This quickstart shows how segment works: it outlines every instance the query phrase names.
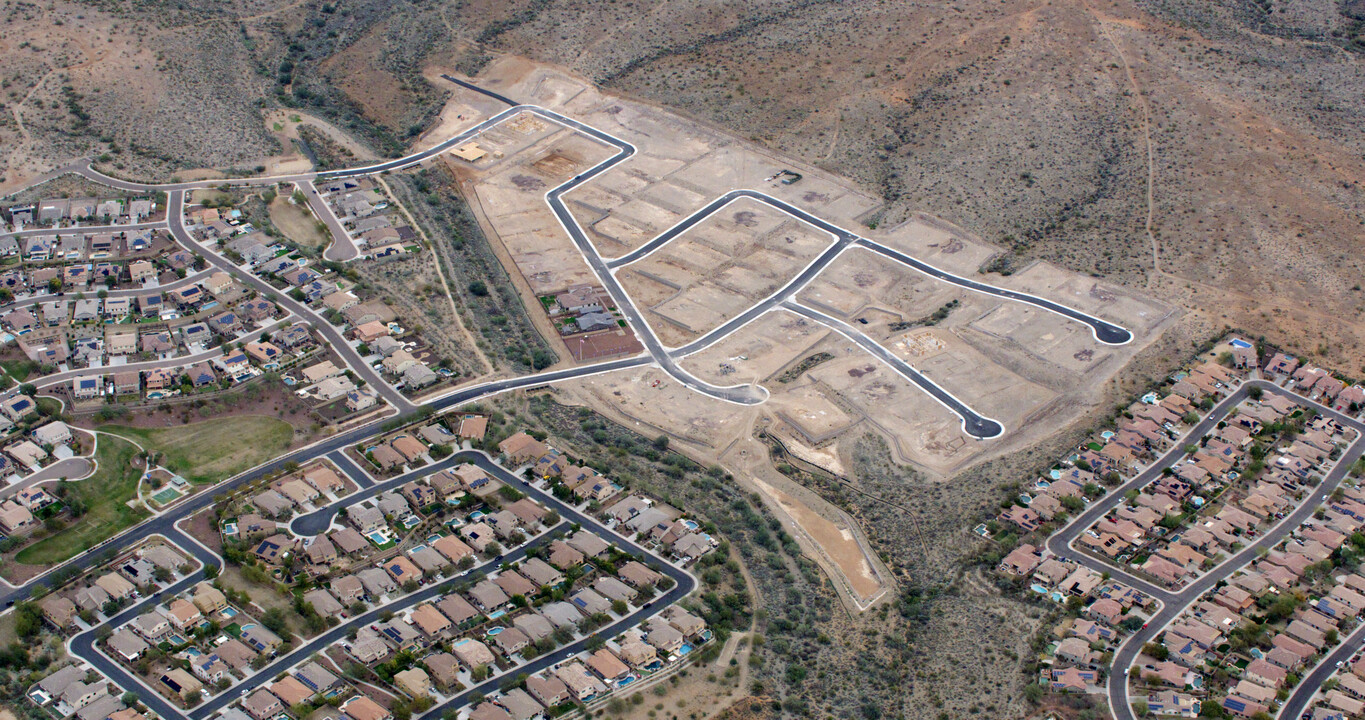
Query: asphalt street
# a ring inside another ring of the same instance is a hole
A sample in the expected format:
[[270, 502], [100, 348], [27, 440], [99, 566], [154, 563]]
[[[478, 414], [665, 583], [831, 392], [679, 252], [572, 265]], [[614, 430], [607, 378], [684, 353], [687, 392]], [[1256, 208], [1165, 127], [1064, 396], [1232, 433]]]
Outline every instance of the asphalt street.
[[[473, 574], [487, 574], [503, 564], [522, 561], [528, 549], [548, 542], [552, 538], [547, 532], [485, 564], [430, 585], [343, 622], [303, 644], [220, 695], [186, 713], [174, 707], [155, 692], [139, 693], [143, 701], [164, 718], [202, 720], [307, 658], [344, 638], [352, 628], [373, 624], [386, 612], [397, 612], [442, 595]], [[626, 538], [504, 469], [481, 451], [462, 451], [435, 465], [421, 469], [343, 499], [328, 515], [364, 497], [371, 497], [391, 486], [459, 462], [473, 462], [491, 475], [559, 513], [562, 522], [555, 528], [560, 531], [573, 522], [608, 540], [630, 554], [653, 560], [658, 570], [672, 579], [675, 586], [652, 602], [594, 633], [605, 638], [613, 637], [688, 595], [697, 585], [690, 573], [663, 561]], [[141, 682], [95, 647], [96, 630], [89, 630], [72, 638], [71, 650], [123, 688], [137, 688]], [[189, 588], [204, 576], [201, 570], [104, 623], [114, 628], [127, 622], [166, 599]], [[534, 673], [582, 652], [591, 639], [590, 635], [514, 669], [515, 673]], [[438, 718], [445, 707], [462, 707], [472, 692], [490, 693], [504, 677], [499, 675], [420, 716]], [[168, 537], [206, 564], [218, 565], [219, 559], [175, 529]]]
[[362, 490], [375, 486], [375, 479], [355, 463], [344, 452], [339, 450], [329, 454], [325, 457], [334, 464]]
[[320, 218], [333, 238], [333, 242], [324, 250], [324, 257], [329, 260], [340, 262], [347, 262], [360, 256], [360, 252], [355, 242], [331, 208], [321, 196], [312, 181], [301, 181], [295, 184], [304, 197], [315, 217]]
[[352, 370], [382, 397], [401, 412], [409, 412], [416, 407], [410, 400], [394, 389], [369, 365], [361, 357], [336, 328], [324, 320], [312, 309], [272, 286], [254, 274], [243, 270], [194, 238], [184, 227], [185, 193], [178, 190], [168, 193], [168, 223], [172, 234], [182, 246], [197, 251], [212, 265], [233, 276], [241, 283], [251, 287], [299, 317], [311, 320], [312, 328], [324, 337]]
[[[399, 488], [405, 484], [458, 465], [468, 460], [469, 456], [466, 451], [453, 454], [443, 459], [377, 483], [373, 483], [312, 512], [296, 516], [289, 525], [290, 534], [302, 537], [312, 537], [327, 531], [334, 517], [344, 510], [368, 499], [376, 497], [389, 490]], [[360, 470], [346, 457], [347, 475]], [[345, 457], [342, 452], [330, 454], [327, 459], [335, 461], [338, 455]]]
[[[96, 648], [99, 626], [71, 637], [68, 644], [71, 653], [87, 661], [101, 673], [125, 690], [133, 690], [139, 687], [138, 682], [114, 662]], [[102, 624], [113, 628], [128, 622], [165, 600], [188, 590], [206, 577], [201, 568], [162, 591], [131, 606]], [[187, 537], [177, 528], [172, 525], [160, 527], [156, 531], [140, 534], [138, 541], [152, 534], [161, 534], [182, 550], [189, 553], [206, 567], [212, 566], [221, 568], [221, 560], [201, 545]], [[168, 702], [157, 692], [137, 692], [142, 702], [164, 719], [169, 720], [183, 717], [183, 713]]]
[[[1219, 582], [1256, 558], [1263, 549], [1271, 548], [1313, 514], [1325, 494], [1330, 496], [1365, 450], [1365, 424], [1264, 380], [1249, 380], [1217, 405], [1164, 455], [1133, 479], [1112, 490], [1048, 539], [1046, 547], [1052, 554], [1075, 561], [1097, 572], [1108, 572], [1113, 577], [1159, 600], [1163, 606], [1143, 627], [1129, 636], [1115, 652], [1107, 688], [1109, 702], [1117, 720], [1135, 720], [1128, 699], [1126, 670], [1131, 667], [1145, 644], [1153, 639], [1187, 607]], [[1313, 406], [1318, 412], [1362, 433], [1327, 474], [1319, 487], [1314, 489], [1295, 510], [1252, 542], [1216, 567], [1177, 591], [1171, 591], [1136, 577], [1127, 571], [1071, 548], [1070, 544], [1111, 509], [1124, 501], [1127, 490], [1140, 488], [1160, 477], [1163, 470], [1182, 459], [1186, 442], [1196, 440], [1209, 432], [1239, 403], [1246, 398], [1252, 387], [1260, 387], [1264, 392], [1284, 395], [1301, 404]]]
[[781, 307], [832, 329], [855, 343], [890, 367], [961, 418], [963, 431], [974, 438], [987, 439], [998, 437], [1003, 434], [1004, 428], [999, 422], [981, 415], [880, 344], [841, 321], [793, 301], [786, 301]]
[[11, 237], [18, 239], [36, 236], [49, 235], [63, 236], [68, 235], [82, 235], [136, 231], [147, 229], [157, 229], [165, 227], [165, 221], [148, 222], [114, 225], [73, 226], [58, 228], [39, 228], [0, 234], [0, 238]]
[[[223, 353], [220, 346], [215, 345], [204, 351], [190, 355], [180, 355], [169, 358], [97, 367], [89, 367], [46, 375], [30, 382], [40, 389], [70, 383], [78, 378], [82, 378], [111, 375], [115, 373], [134, 370], [143, 371], [166, 367], [180, 367], [221, 357]], [[232, 342], [249, 342], [257, 340], [262, 334], [275, 326], [273, 324], [234, 338]]]
[[[199, 272], [191, 273], [170, 283], [148, 287], [126, 288], [106, 291], [106, 298], [133, 298], [159, 292], [167, 292], [205, 280], [211, 271], [206, 270]], [[77, 293], [63, 293], [57, 294], [30, 295], [15, 299], [9, 303], [0, 306], [0, 315], [13, 309], [32, 306], [56, 300], [69, 299], [74, 299]], [[87, 293], [87, 297], [98, 294], [98, 289], [91, 293]]]

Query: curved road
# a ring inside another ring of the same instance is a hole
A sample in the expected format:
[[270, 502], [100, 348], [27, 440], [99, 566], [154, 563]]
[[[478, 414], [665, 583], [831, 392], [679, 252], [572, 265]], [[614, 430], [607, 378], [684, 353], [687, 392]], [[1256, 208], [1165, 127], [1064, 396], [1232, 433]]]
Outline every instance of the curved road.
[[829, 328], [855, 343], [921, 389], [960, 418], [964, 432], [977, 439], [991, 439], [1003, 434], [1004, 428], [999, 422], [981, 415], [875, 341], [843, 322], [793, 301], [786, 301], [781, 307]]
[[[1163, 606], [1143, 627], [1129, 636], [1114, 653], [1107, 689], [1110, 706], [1117, 720], [1136, 720], [1129, 704], [1127, 674], [1145, 644], [1155, 638], [1192, 603], [1218, 583], [1256, 558], [1262, 550], [1271, 548], [1313, 514], [1321, 502], [1316, 498], [1333, 493], [1365, 450], [1365, 424], [1265, 380], [1248, 380], [1217, 405], [1164, 455], [1133, 479], [1112, 490], [1047, 540], [1046, 549], [1053, 554], [1074, 561], [1097, 572], [1105, 572], [1160, 601]], [[1319, 413], [1357, 431], [1359, 435], [1323, 479], [1296, 509], [1259, 537], [1211, 570], [1177, 591], [1168, 590], [1136, 577], [1123, 569], [1071, 548], [1071, 543], [1095, 522], [1120, 503], [1129, 489], [1138, 489], [1159, 478], [1162, 471], [1184, 456], [1185, 441], [1192, 441], [1208, 433], [1239, 403], [1246, 398], [1252, 387], [1259, 387], [1264, 392], [1284, 395], [1303, 405], [1314, 407]], [[1313, 692], [1300, 699], [1299, 695], [1309, 686], [1305, 682], [1290, 701], [1306, 702]]]
[[[374, 623], [385, 613], [400, 611], [439, 596], [475, 573], [489, 573], [505, 563], [521, 561], [529, 548], [548, 543], [552, 536], [549, 530], [536, 538], [476, 568], [449, 577], [347, 620], [306, 642], [218, 696], [187, 712], [174, 707], [157, 692], [140, 693], [140, 699], [165, 719], [203, 720], [305, 659], [344, 638], [351, 629]], [[498, 479], [555, 510], [562, 518], [557, 530], [573, 522], [613, 543], [626, 552], [649, 561], [674, 581], [674, 586], [645, 606], [597, 631], [594, 636], [612, 637], [685, 597], [696, 587], [696, 581], [689, 573], [663, 560], [548, 493], [534, 487], [496, 463], [480, 451], [460, 451], [438, 465], [442, 467], [470, 461]], [[71, 638], [71, 652], [93, 664], [97, 670], [127, 690], [142, 684], [96, 647], [97, 630], [93, 629]], [[203, 578], [202, 569], [152, 597], [118, 614], [105, 624], [115, 628], [175, 594], [184, 591]], [[512, 673], [534, 673], [582, 652], [593, 636], [587, 636], [512, 669]], [[506, 672], [464, 692], [420, 717], [438, 718], [445, 709], [462, 707], [473, 693], [491, 694], [506, 677]], [[167, 536], [206, 565], [219, 565], [219, 558], [174, 528]], [[380, 493], [382, 485], [349, 495], [344, 501]], [[431, 465], [408, 475], [429, 474], [437, 469]]]

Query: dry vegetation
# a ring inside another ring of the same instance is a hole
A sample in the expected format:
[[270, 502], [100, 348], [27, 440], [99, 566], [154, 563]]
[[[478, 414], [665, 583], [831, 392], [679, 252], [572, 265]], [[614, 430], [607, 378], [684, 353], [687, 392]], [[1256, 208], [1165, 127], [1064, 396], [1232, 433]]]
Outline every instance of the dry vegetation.
[[[1294, 3], [1287, 0], [951, 1], [927, 4], [761, 0], [741, 5], [523, 0], [394, 4], [374, 1], [177, 3], [5, 3], [0, 28], [0, 191], [23, 177], [89, 154], [111, 173], [159, 179], [204, 167], [248, 173], [280, 148], [261, 117], [263, 108], [301, 107], [387, 156], [395, 154], [432, 121], [447, 90], [423, 83], [420, 73], [431, 61], [476, 74], [496, 51], [562, 64], [612, 90], [657, 102], [861, 182], [887, 202], [876, 221], [887, 226], [922, 210], [948, 219], [1009, 250], [992, 268], [1008, 272], [1036, 258], [1137, 288], [1192, 311], [1105, 390], [1112, 403], [1128, 397], [1224, 325], [1239, 326], [1343, 368], [1365, 367], [1365, 306], [1353, 244], [1365, 219], [1359, 180], [1365, 173], [1361, 3]], [[588, 413], [542, 403], [516, 410], [637, 487], [654, 490], [716, 522], [753, 578], [757, 643], [750, 690], [764, 699], [728, 711], [732, 717], [775, 717], [782, 713], [842, 717], [1008, 717], [1022, 714], [1020, 669], [1041, 611], [1003, 596], [977, 572], [966, 530], [1006, 492], [1080, 436], [1075, 426], [1021, 453], [976, 466], [944, 483], [891, 463], [881, 439], [856, 433], [839, 446], [854, 485], [793, 467], [787, 475], [857, 519], [902, 588], [894, 601], [855, 618], [843, 611], [829, 583], [766, 512], [717, 474], [663, 457], [645, 462], [650, 442]], [[392, 178], [395, 191], [430, 234], [466, 322], [487, 354], [516, 372], [555, 363], [444, 170]], [[439, 328], [445, 301], [424, 288], [440, 284], [430, 271], [403, 261], [369, 270], [380, 291]], [[324, 156], [345, 154], [305, 132]]]

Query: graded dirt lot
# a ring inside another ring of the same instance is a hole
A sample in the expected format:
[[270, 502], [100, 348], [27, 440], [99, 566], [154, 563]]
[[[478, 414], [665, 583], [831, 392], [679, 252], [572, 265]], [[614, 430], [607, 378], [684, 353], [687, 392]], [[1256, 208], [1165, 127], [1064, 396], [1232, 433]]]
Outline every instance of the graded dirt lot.
[[595, 277], [545, 201], [545, 192], [613, 154], [614, 150], [578, 134], [569, 132], [530, 114], [523, 114], [478, 137], [477, 144], [491, 155], [472, 165], [458, 160], [450, 160], [463, 179], [473, 183], [477, 204], [536, 296], [560, 292], [573, 285], [594, 282]]
[[687, 343], [779, 289], [833, 243], [833, 237], [756, 201], [744, 197], [728, 205], [655, 252], [625, 267], [618, 273], [624, 287], [647, 312], [647, 319], [666, 345], [675, 346]]

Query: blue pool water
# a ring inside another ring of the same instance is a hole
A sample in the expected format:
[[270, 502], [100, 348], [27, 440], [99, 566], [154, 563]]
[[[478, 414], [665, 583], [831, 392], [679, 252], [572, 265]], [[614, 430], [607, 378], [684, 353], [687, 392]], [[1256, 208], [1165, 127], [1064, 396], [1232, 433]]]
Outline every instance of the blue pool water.
[[1054, 480], [1059, 480], [1062, 476], [1062, 472], [1057, 469], [1052, 469], [1049, 473], [1050, 477]]
[[418, 545], [409, 549], [409, 554], [414, 554], [424, 549], [425, 549], [425, 545]]
[[693, 649], [690, 644], [685, 643], [679, 648], [678, 653], [679, 657], [685, 656], [690, 653]]
[[1061, 602], [1065, 599], [1062, 593], [1054, 591], [1048, 596], [1055, 602]]
[[1231, 346], [1236, 348], [1247, 349], [1252, 347], [1251, 344], [1239, 338], [1235, 338], [1230, 341]]
[[1051, 483], [1044, 480], [1040, 480], [1036, 483], [1036, 487], [1040, 489], [1045, 489], [1050, 487]]
[[619, 682], [617, 686], [620, 687], [624, 687], [632, 683], [638, 678], [632, 675], [628, 676]]
[[237, 612], [234, 608], [226, 607], [220, 613], [226, 618], [231, 618], [236, 616]]
[[685, 526], [694, 531], [699, 529], [699, 524], [691, 520], [685, 519], [684, 518], [683, 522]]
[[1108, 440], [1114, 437], [1115, 433], [1111, 431], [1106, 430], [1101, 432], [1101, 437], [1106, 440]]
[[426, 540], [427, 544], [433, 544], [442, 537], [438, 534], [431, 534]]
[[477, 511], [472, 512], [469, 517], [470, 521], [476, 521], [483, 517], [486, 514], [481, 511], [475, 510]]
[[489, 620], [495, 620], [502, 617], [506, 615], [506, 610], [499, 610], [495, 611], [489, 615]]
[[490, 628], [486, 631], [486, 635], [490, 637], [495, 636], [501, 633], [505, 628], [498, 626]]
[[376, 544], [382, 544], [388, 541], [388, 539], [386, 535], [380, 531], [373, 531], [366, 536]]
[[1048, 589], [1040, 584], [1034, 584], [1031, 585], [1030, 589], [1034, 592], [1041, 595], [1045, 595], [1048, 593]]

